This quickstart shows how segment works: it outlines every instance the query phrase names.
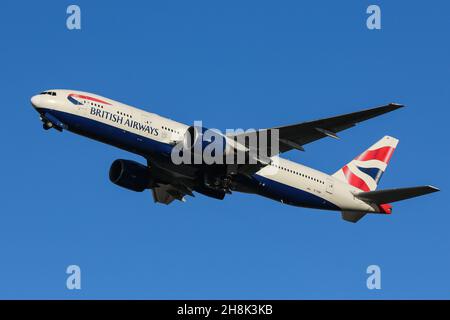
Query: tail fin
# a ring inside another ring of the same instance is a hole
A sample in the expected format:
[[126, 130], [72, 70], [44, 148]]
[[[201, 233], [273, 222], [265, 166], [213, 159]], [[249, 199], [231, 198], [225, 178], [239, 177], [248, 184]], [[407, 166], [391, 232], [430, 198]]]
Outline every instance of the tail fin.
[[385, 136], [360, 155], [346, 165], [335, 173], [332, 176], [353, 186], [358, 188], [363, 191], [367, 192], [376, 190], [379, 181], [386, 168], [399, 141], [398, 139], [389, 136]]

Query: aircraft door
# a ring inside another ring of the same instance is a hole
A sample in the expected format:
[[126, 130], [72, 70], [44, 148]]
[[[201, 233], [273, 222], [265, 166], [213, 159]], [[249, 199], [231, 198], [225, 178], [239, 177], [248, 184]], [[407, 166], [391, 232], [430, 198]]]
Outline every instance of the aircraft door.
[[326, 192], [330, 194], [333, 194], [334, 189], [333, 180], [329, 178], [328, 178], [326, 182]]

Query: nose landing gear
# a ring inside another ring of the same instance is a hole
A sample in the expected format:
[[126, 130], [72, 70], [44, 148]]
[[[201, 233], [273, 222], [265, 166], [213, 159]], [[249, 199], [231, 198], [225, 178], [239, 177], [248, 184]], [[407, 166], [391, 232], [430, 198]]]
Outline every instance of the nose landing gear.
[[[56, 129], [57, 131], [62, 132], [63, 128], [65, 128], [65, 125], [59, 121], [59, 120], [48, 114], [46, 114], [40, 116], [40, 119], [43, 123], [43, 128], [44, 130], [48, 130], [52, 128]], [[53, 121], [50, 120], [53, 119]]]
[[53, 126], [53, 124], [52, 123], [47, 121], [43, 121], [43, 125], [42, 125], [44, 130], [48, 130], [52, 128]]

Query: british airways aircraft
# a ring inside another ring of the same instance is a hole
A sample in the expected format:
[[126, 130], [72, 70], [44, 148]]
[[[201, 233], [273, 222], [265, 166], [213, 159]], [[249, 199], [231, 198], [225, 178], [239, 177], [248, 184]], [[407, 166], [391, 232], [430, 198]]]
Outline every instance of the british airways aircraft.
[[[336, 172], [330, 175], [282, 158], [278, 155], [293, 149], [302, 150], [304, 145], [325, 137], [337, 138], [337, 133], [368, 119], [399, 109], [403, 105], [393, 104], [328, 118], [255, 131], [257, 135], [267, 132], [277, 132], [278, 146], [277, 150], [268, 148], [267, 157], [255, 155], [252, 163], [237, 164], [219, 163], [174, 163], [171, 155], [177, 143], [192, 139], [193, 127], [163, 117], [98, 95], [72, 90], [47, 90], [31, 98], [31, 104], [39, 114], [44, 129], [67, 130], [139, 155], [146, 159], [146, 164], [120, 159], [113, 161], [109, 173], [110, 180], [117, 185], [136, 192], [151, 190], [155, 202], [168, 204], [175, 200], [185, 201], [185, 196], [194, 196], [193, 191], [219, 200], [234, 192], [242, 192], [260, 195], [293, 206], [340, 211], [344, 220], [355, 223], [367, 214], [391, 214], [393, 202], [431, 193], [440, 190], [432, 186], [423, 186], [383, 190], [376, 190], [379, 181], [387, 166], [398, 143], [397, 139], [386, 135]], [[225, 142], [240, 140], [235, 138], [245, 136], [246, 132], [238, 134], [222, 135]], [[247, 144], [234, 143], [233, 147], [242, 151], [249, 157]]]

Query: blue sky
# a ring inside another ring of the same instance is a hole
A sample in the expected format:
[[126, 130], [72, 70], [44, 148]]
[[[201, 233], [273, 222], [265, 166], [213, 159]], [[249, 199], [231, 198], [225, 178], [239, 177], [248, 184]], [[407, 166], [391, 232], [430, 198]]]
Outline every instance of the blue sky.
[[[0, 128], [2, 135], [0, 225], [0, 298], [63, 298], [180, 299], [257, 298], [272, 299], [353, 298], [357, 299], [450, 298], [449, 185], [448, 173], [444, 165], [450, 161], [448, 147], [450, 27], [449, 2], [415, 3], [408, 1], [281, 1], [75, 1], [82, 9], [82, 31], [66, 30], [66, 1], [2, 1], [0, 25], [2, 40], [0, 81], [2, 89], [3, 124]], [[69, 133], [45, 132], [28, 100], [34, 94], [48, 88], [72, 88], [97, 93], [187, 123], [202, 119], [206, 127], [228, 128], [269, 127], [329, 116], [392, 102], [404, 103], [409, 107], [343, 132], [339, 141], [325, 139], [306, 146], [306, 153], [290, 152], [286, 157], [331, 174], [386, 133], [401, 140], [379, 188], [432, 184], [442, 188], [440, 193], [395, 204], [392, 216], [369, 216], [356, 225], [343, 222], [338, 213], [290, 207], [256, 196], [235, 194], [221, 202], [201, 196], [168, 206], [154, 204], [149, 192], [136, 195], [108, 182], [109, 165], [117, 158], [142, 159], [122, 151]], [[67, 291], [65, 268], [73, 263], [82, 267], [82, 291]], [[382, 9], [382, 30], [372, 32], [366, 28], [366, 7], [376, 2]], [[366, 289], [366, 268], [373, 263], [382, 267], [382, 290]]]

